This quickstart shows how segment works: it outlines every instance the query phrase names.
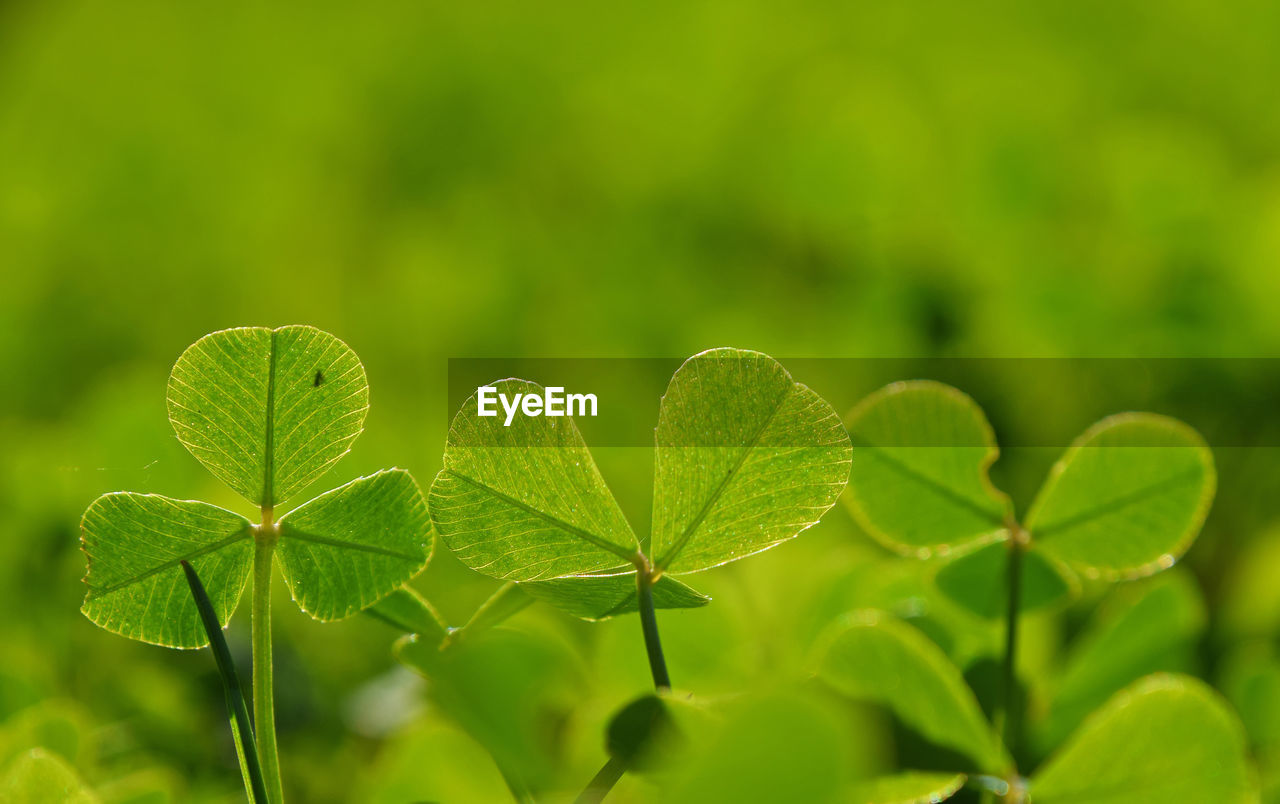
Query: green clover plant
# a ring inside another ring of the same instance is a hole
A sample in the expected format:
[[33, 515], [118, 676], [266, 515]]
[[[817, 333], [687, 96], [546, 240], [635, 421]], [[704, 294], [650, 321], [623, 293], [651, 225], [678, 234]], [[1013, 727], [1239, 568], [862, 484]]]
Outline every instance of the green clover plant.
[[[499, 418], [478, 416], [475, 395], [465, 403], [451, 424], [443, 464], [429, 495], [432, 522], [441, 539], [467, 567], [513, 584], [498, 594], [506, 596], [520, 590], [589, 620], [638, 610], [655, 687], [663, 691], [671, 686], [658, 633], [655, 608], [703, 606], [708, 600], [672, 577], [706, 570], [771, 548], [816, 523], [834, 504], [847, 482], [852, 452], [848, 436], [834, 410], [812, 390], [796, 382], [777, 361], [759, 352], [717, 348], [691, 357], [675, 372], [661, 402], [657, 428], [652, 533], [637, 537], [601, 475], [571, 418], [517, 417], [508, 426]], [[541, 393], [539, 385], [510, 378], [493, 384], [500, 394]]]
[[338, 338], [309, 326], [229, 329], [205, 336], [186, 350], [174, 365], [168, 384], [168, 413], [178, 439], [213, 474], [257, 508], [256, 521], [211, 504], [130, 492], [109, 493], [92, 502], [82, 519], [82, 547], [89, 559], [83, 613], [102, 628], [141, 641], [174, 648], [200, 648], [210, 643], [181, 564], [186, 561], [200, 575], [218, 623], [225, 627], [252, 575], [253, 719], [269, 801], [283, 800], [274, 722], [270, 598], [273, 564], [277, 563], [297, 605], [318, 621], [338, 620], [370, 606], [421, 571], [432, 550], [430, 523], [422, 493], [408, 472], [394, 468], [352, 481], [278, 516], [278, 507], [323, 475], [346, 453], [362, 430], [369, 401], [365, 370], [354, 352]]
[[[1013, 757], [1019, 726], [1015, 691], [1019, 615], [1066, 600], [1078, 591], [1080, 577], [1110, 581], [1141, 578], [1171, 567], [1197, 536], [1214, 496], [1216, 480], [1212, 454], [1199, 435], [1181, 422], [1155, 414], [1129, 413], [1109, 417], [1086, 430], [1055, 464], [1024, 520], [1018, 521], [1009, 498], [992, 485], [987, 471], [999, 455], [992, 430], [978, 405], [962, 392], [932, 381], [895, 383], [867, 397], [850, 415], [848, 425], [857, 453], [846, 498], [853, 516], [868, 534], [894, 551], [919, 558], [944, 557], [933, 579], [941, 593], [980, 618], [1005, 617], [1003, 702], [991, 727], [959, 670], [934, 643], [915, 628], [877, 611], [849, 614], [823, 644], [819, 676], [849, 697], [881, 703], [931, 742], [969, 758], [976, 786], [1005, 800], [1046, 802], [1247, 801], [1252, 791], [1238, 720], [1213, 691], [1190, 677], [1157, 674], [1135, 681], [1086, 719], [1055, 755], [1028, 780], [1020, 776]], [[1104, 674], [1131, 659], [1112, 647], [1127, 643], [1123, 623], [1096, 629], [1087, 656], [1111, 655], [1092, 675], [1079, 672], [1064, 679], [1056, 727], [1077, 725], [1079, 704], [1111, 681]], [[965, 782], [965, 773], [914, 773], [878, 780], [868, 801], [944, 800]], [[1140, 621], [1161, 627], [1161, 634], [1183, 633], [1192, 614], [1175, 584], [1153, 588]]]

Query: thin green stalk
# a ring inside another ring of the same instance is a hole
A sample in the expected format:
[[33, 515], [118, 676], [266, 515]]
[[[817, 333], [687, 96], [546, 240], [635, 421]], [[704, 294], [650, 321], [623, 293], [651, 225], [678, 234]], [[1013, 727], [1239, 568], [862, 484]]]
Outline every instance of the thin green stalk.
[[254, 715], [257, 743], [261, 756], [263, 773], [268, 789], [268, 803], [283, 804], [283, 789], [279, 766], [274, 716], [271, 625], [270, 610], [273, 557], [278, 534], [270, 508], [263, 508], [263, 525], [257, 535], [255, 554], [252, 599], [252, 678]]
[[207, 593], [195, 570], [186, 560], [181, 563], [207, 635], [223, 685], [238, 756], [247, 793], [252, 804], [265, 804], [268, 800], [255, 740], [242, 689], [222, 629]]
[[637, 573], [638, 605], [648, 658], [655, 686], [659, 691], [670, 689], [671, 684], [662, 649], [657, 624], [652, 589], [655, 579], [646, 568], [641, 568]]
[[1008, 603], [1006, 618], [1006, 632], [1002, 679], [1002, 702], [1000, 716], [1000, 736], [1011, 757], [1014, 752], [1020, 723], [1019, 719], [1016, 669], [1020, 612], [1022, 568], [1027, 536], [1025, 531], [1015, 525], [1012, 529], [1008, 546], [1007, 573]]
[[603, 800], [621, 778], [625, 771], [625, 766], [621, 761], [615, 758], [610, 758], [575, 801], [575, 804], [597, 804]]
[[[652, 588], [657, 579], [643, 556], [638, 556], [636, 561], [638, 606], [650, 667], [656, 690], [670, 690], [671, 684], [662, 649], [657, 625]], [[626, 771], [625, 765], [615, 757], [611, 757], [576, 800], [576, 804], [595, 804], [603, 800]]]

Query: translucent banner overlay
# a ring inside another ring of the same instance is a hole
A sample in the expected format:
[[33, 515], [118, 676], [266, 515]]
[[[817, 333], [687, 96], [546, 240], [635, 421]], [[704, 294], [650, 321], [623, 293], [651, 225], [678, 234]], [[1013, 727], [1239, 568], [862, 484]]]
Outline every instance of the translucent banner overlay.
[[[856, 405], [872, 393], [892, 383], [911, 380], [931, 380], [951, 385], [973, 398], [988, 417], [1002, 448], [1066, 447], [1090, 425], [1106, 416], [1127, 411], [1144, 411], [1176, 417], [1197, 430], [1213, 448], [1280, 447], [1280, 358], [777, 358], [779, 362], [796, 382], [806, 385], [824, 399], [847, 424]], [[661, 400], [675, 371], [686, 361], [674, 358], [451, 358], [448, 367], [449, 417], [467, 405], [474, 412], [476, 389], [506, 378], [517, 378], [572, 394], [594, 396], [595, 415], [572, 417], [588, 445], [607, 447], [653, 447]], [[980, 446], [950, 437], [922, 433], [911, 446]], [[508, 416], [500, 400], [490, 405], [499, 431]], [[726, 446], [711, 428], [696, 446]], [[504, 436], [493, 445], [513, 445]], [[523, 408], [513, 416], [526, 416]]]

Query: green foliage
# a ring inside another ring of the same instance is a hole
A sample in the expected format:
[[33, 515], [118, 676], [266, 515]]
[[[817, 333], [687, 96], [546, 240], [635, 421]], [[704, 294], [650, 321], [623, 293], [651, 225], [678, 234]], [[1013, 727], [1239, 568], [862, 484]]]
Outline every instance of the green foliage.
[[1280, 755], [1280, 663], [1275, 654], [1274, 645], [1254, 643], [1239, 648], [1225, 658], [1222, 672], [1221, 689], [1239, 712], [1251, 742], [1260, 753], [1265, 753], [1272, 762]]
[[0, 731], [0, 769], [25, 752], [34, 747], [45, 749], [70, 762], [80, 765], [89, 765], [94, 755], [93, 725], [77, 705], [52, 700], [42, 702], [24, 709], [7, 722]]
[[209, 504], [120, 491], [100, 497], [90, 505], [82, 520], [82, 546], [88, 557], [87, 592], [82, 612], [98, 625], [122, 636], [171, 647], [196, 648], [209, 644], [179, 564], [188, 560], [209, 583], [211, 601], [221, 623], [229, 621], [250, 574], [254, 549], [252, 524], [244, 517]]
[[[1086, 722], [1029, 782], [1034, 801], [1077, 804], [1104, 801], [1126, 804], [1158, 800], [1180, 802], [1256, 800], [1256, 787], [1247, 764], [1243, 730], [1235, 714], [1205, 684], [1184, 676], [1157, 674], [1140, 679], [1116, 694]], [[897, 621], [872, 612], [856, 615], [830, 638], [821, 657], [819, 677], [833, 688], [851, 698], [884, 704], [907, 726], [933, 742], [969, 755], [981, 770], [1000, 775], [1008, 774], [1006, 754], [992, 744], [993, 734], [958, 669], [922, 633]], [[941, 800], [955, 791], [955, 775], [931, 774], [906, 777], [925, 786], [919, 793], [902, 794], [918, 788], [905, 779], [875, 780], [857, 788], [857, 799], [875, 804], [928, 799], [933, 782], [952, 791], [931, 800]], [[1011, 784], [1023, 784], [1014, 776]], [[1115, 658], [1124, 667], [1124, 657]]]
[[1189, 576], [1176, 570], [1127, 587], [1117, 588], [1094, 615], [1063, 660], [1061, 670], [1051, 684], [1050, 712], [1039, 730], [1045, 746], [1057, 746], [1089, 714], [1124, 687], [1147, 675], [1160, 671], [1190, 671], [1195, 669], [1191, 653], [1205, 626], [1207, 614], [1202, 596]]
[[363, 367], [351, 348], [333, 336], [309, 326], [287, 326], [274, 329], [251, 327], [225, 330], [207, 335], [188, 348], [173, 367], [168, 386], [168, 412], [177, 437], [214, 475], [255, 505], [269, 508], [285, 500], [321, 476], [346, 453], [361, 431], [368, 406], [368, 385]]
[[[572, 418], [516, 416], [509, 427], [498, 417], [477, 417], [475, 396], [467, 400], [451, 425], [442, 468], [430, 490], [430, 514], [436, 530], [463, 564], [504, 580], [533, 581], [625, 567], [638, 552], [639, 543], [600, 474]], [[493, 384], [499, 394], [542, 394], [542, 387], [521, 380], [506, 380]]]
[[[1003, 578], [1007, 566], [1009, 549], [1005, 539], [1001, 538], [975, 547], [955, 556], [939, 567], [934, 577], [938, 589], [967, 610], [988, 619], [995, 619], [1004, 615], [1008, 608], [1008, 583], [991, 581]], [[1076, 596], [1079, 592], [1080, 582], [1072, 571], [1056, 560], [1040, 552], [1032, 551], [1025, 555], [1023, 561], [1023, 581], [1020, 587], [1019, 610], [1028, 612], [1055, 605]]]
[[1141, 680], [1117, 695], [1093, 716], [1031, 780], [1030, 791], [1037, 804], [1081, 804], [1104, 801], [1116, 804], [1137, 804], [1154, 801], [1191, 804], [1209, 801], [1229, 803], [1257, 801], [1256, 786], [1246, 760], [1244, 733], [1237, 719], [1215, 692], [1199, 681], [1184, 676], [1158, 675]]
[[364, 611], [369, 615], [383, 621], [407, 634], [418, 634], [426, 641], [438, 644], [444, 640], [448, 632], [448, 627], [440, 615], [423, 595], [411, 587], [400, 587]]
[[1280, 800], [1280, 665], [1274, 644], [1253, 642], [1240, 646], [1224, 657], [1219, 683], [1219, 687], [1241, 716], [1257, 765], [1264, 801], [1269, 804]]
[[0, 783], [0, 792], [4, 800], [29, 804], [97, 804], [101, 800], [86, 787], [72, 768], [56, 755], [38, 748], [28, 752], [16, 760]]
[[[619, 615], [638, 611], [636, 579], [634, 573], [612, 576], [577, 576], [520, 584], [519, 588], [537, 600], [545, 602], [584, 620], [599, 621]], [[653, 602], [657, 609], [686, 609], [704, 606], [712, 600], [673, 577], [664, 575], [653, 586]]]
[[960, 672], [934, 643], [918, 630], [895, 619], [872, 611], [854, 613], [830, 636], [821, 656], [819, 675], [827, 684], [850, 698], [883, 704], [906, 724], [936, 744], [969, 756], [977, 770], [993, 773], [1003, 772], [1009, 761]]
[[917, 772], [908, 772], [857, 783], [849, 794], [848, 801], [852, 804], [937, 804], [950, 798], [961, 788], [967, 777], [963, 774]]
[[[1247, 362], [1179, 358], [1280, 352], [1277, 212], [1280, 105], [1265, 102], [1280, 61], [1280, 26], [1269, 2], [942, 5], [696, 0], [671, 14], [629, 4], [319, 4], [304, 14], [281, 4], [121, 4], [1, 3], [0, 142], [1, 359], [0, 454], [0, 718], [48, 696], [91, 702], [109, 755], [177, 767], [182, 802], [226, 804], [231, 767], [225, 741], [207, 739], [223, 703], [189, 676], [209, 658], [141, 648], [68, 614], [84, 595], [74, 525], [90, 500], [112, 489], [156, 492], [241, 509], [169, 434], [156, 382], [183, 345], [229, 321], [313, 321], [357, 345], [374, 382], [372, 414], [340, 480], [401, 464], [429, 485], [452, 412], [441, 355], [672, 355], [730, 339], [782, 355], [1165, 355], [1179, 378], [1168, 394], [1138, 377], [1148, 410], [1182, 408], [1213, 444], [1275, 443], [1275, 406], [1235, 405], [1222, 375], [1272, 387], [1272, 373]], [[959, 617], [912, 563], [873, 560], [850, 521], [831, 515], [787, 548], [697, 578], [716, 603], [690, 615], [662, 615], [665, 639], [678, 630], [707, 653], [698, 683], [727, 693], [776, 682], [809, 642], [795, 626], [828, 622], [863, 595], [917, 622], [963, 668], [991, 652], [999, 629]], [[505, 786], [467, 758], [485, 750], [429, 712], [382, 736], [354, 732], [346, 713], [351, 692], [388, 671], [383, 627], [358, 621], [324, 627], [280, 610], [282, 735], [308, 804], [375, 801], [352, 781], [400, 769], [381, 801], [499, 801]], [[1280, 632], [1280, 556], [1250, 550], [1276, 515], [1274, 451], [1217, 450], [1220, 491], [1203, 536], [1180, 562], [1210, 594], [1211, 618], [1194, 650], [1206, 668], [1218, 667], [1247, 630], [1268, 641]], [[1008, 445], [1050, 442], [1138, 399], [1090, 377], [1065, 395], [1027, 381], [1022, 361], [946, 361], [1001, 430], [1004, 490], [1027, 501], [1052, 457]], [[519, 628], [563, 627], [597, 684], [576, 703], [558, 766], [560, 788], [572, 791], [600, 765], [598, 716], [638, 692], [632, 622], [580, 629], [538, 606], [523, 612]], [[1063, 648], [1100, 592], [1086, 582], [1082, 600], [1058, 615], [1023, 620], [1023, 680], [1053, 683]], [[582, 430], [627, 515], [650, 505], [651, 464], [633, 472], [593, 446], [630, 437], [603, 420]], [[469, 613], [492, 585], [439, 558], [417, 584], [444, 613]], [[839, 362], [837, 384], [783, 361], [843, 412], [884, 378], [885, 360]], [[893, 767], [883, 725], [851, 716], [867, 738], [844, 762]], [[656, 798], [635, 786], [617, 790], [619, 802]], [[248, 630], [237, 617], [227, 636], [236, 649]], [[1229, 566], [1248, 566], [1257, 585], [1239, 583]], [[640, 412], [652, 427], [658, 394]]]
[[495, 591], [472, 615], [462, 627], [450, 628], [445, 640], [441, 644], [441, 648], [447, 648], [465, 639], [471, 639], [502, 623], [532, 604], [535, 600], [524, 592], [520, 585], [513, 582], [508, 582]]
[[364, 783], [355, 789], [357, 800], [371, 804], [403, 804], [410, 801], [447, 802], [497, 802], [511, 799], [511, 793], [490, 755], [482, 745], [460, 729], [440, 721], [430, 719], [403, 733], [396, 734], [389, 739], [368, 771]]
[[[656, 569], [678, 574], [706, 569], [771, 547], [809, 527], [834, 503], [845, 482], [850, 458], [849, 443], [832, 409], [767, 356], [742, 350], [718, 349], [692, 356], [674, 375], [663, 399], [657, 431], [653, 538], [647, 555], [612, 497], [572, 419], [517, 416], [508, 428], [498, 417], [478, 417], [474, 396], [463, 405], [450, 428], [444, 463], [430, 493], [431, 517], [438, 532], [464, 565], [495, 577], [526, 582], [599, 574], [647, 561]], [[607, 612], [591, 585], [581, 584], [579, 612]], [[507, 380], [494, 384], [500, 394], [540, 393], [540, 387], [524, 381]], [[667, 598], [672, 605], [702, 605], [701, 597], [682, 591]], [[561, 600], [559, 586], [545, 596]]]
[[198, 574], [187, 561], [181, 564], [212, 649], [226, 700], [233, 739], [246, 791], [252, 804], [264, 804], [269, 800], [262, 772], [252, 724], [237, 672], [215, 611]]
[[412, 477], [404, 470], [386, 470], [327, 492], [278, 519], [280, 539], [277, 549], [281, 570], [298, 606], [317, 620], [326, 621], [344, 618], [369, 606], [417, 573], [428, 560], [423, 544], [429, 542], [430, 525], [423, 497]]
[[856, 463], [848, 497], [853, 515], [866, 531], [897, 551], [922, 557], [959, 551], [963, 554], [937, 573], [938, 586], [964, 607], [989, 618], [1004, 606], [1007, 584], [1002, 577], [1007, 563], [997, 545], [1016, 536], [1029, 544], [1019, 599], [1020, 611], [1056, 603], [1075, 591], [1078, 584], [1064, 565], [1091, 578], [1133, 578], [1167, 568], [1189, 547], [1203, 523], [1217, 486], [1212, 454], [1194, 429], [1167, 417], [1144, 413], [1121, 414], [1100, 421], [1074, 442], [1052, 469], [1021, 526], [1016, 522], [1008, 497], [992, 486], [987, 471], [998, 455], [993, 433], [977, 403], [954, 388], [930, 381], [896, 383], [869, 396], [850, 414], [850, 433], [867, 458]]
[[832, 802], [840, 800], [846, 739], [836, 718], [815, 697], [788, 690], [751, 696], [725, 708], [722, 720], [699, 740], [692, 755], [660, 800], [688, 804], [718, 800], [752, 802], [799, 801], [810, 802]]
[[406, 471], [393, 469], [359, 479], [315, 499], [273, 522], [270, 508], [317, 478], [345, 453], [359, 432], [367, 404], [367, 386], [359, 360], [342, 342], [309, 326], [276, 329], [244, 328], [210, 334], [188, 349], [175, 365], [169, 387], [170, 417], [180, 441], [218, 477], [252, 502], [262, 505], [267, 522], [261, 527], [236, 514], [208, 504], [133, 493], [107, 494], [91, 504], [82, 521], [82, 543], [89, 562], [84, 613], [98, 625], [124, 636], [169, 647], [194, 648], [209, 644], [178, 564], [188, 560], [204, 580], [220, 623], [225, 624], [234, 610], [251, 571], [255, 542], [278, 539], [279, 565], [300, 607], [318, 620], [340, 619], [368, 606], [408, 580], [428, 562], [431, 529], [421, 492]]
[[[1006, 617], [1004, 665], [997, 719], [1011, 748], [1021, 734], [1017, 642], [1020, 614], [1074, 597], [1080, 589], [1076, 574], [1109, 580], [1139, 577], [1170, 567], [1200, 531], [1217, 486], [1212, 454], [1197, 433], [1177, 420], [1142, 412], [1112, 416], [1091, 427], [1058, 460], [1020, 525], [1006, 496], [992, 486], [986, 473], [998, 454], [990, 426], [974, 401], [954, 389], [932, 382], [897, 383], [871, 395], [851, 414], [850, 433], [871, 459], [855, 465], [849, 498], [854, 516], [868, 533], [900, 552], [921, 557], [942, 554], [949, 559], [932, 574], [935, 586], [954, 602], [986, 619]], [[1106, 607], [1068, 658], [1065, 670], [1046, 691], [1053, 703], [1036, 733], [1040, 751], [1055, 745], [1110, 696], [1030, 783], [1035, 802], [1245, 801], [1254, 795], [1237, 718], [1197, 681], [1146, 673], [1184, 667], [1186, 651], [1205, 623], [1203, 605], [1194, 586], [1176, 574], [1127, 591]], [[891, 620], [865, 616], [844, 627], [829, 644], [821, 666], [823, 679], [848, 696], [885, 704], [903, 724], [936, 744], [967, 754], [1017, 794], [1024, 783], [1003, 747], [982, 754], [993, 734], [957, 668], [925, 636]], [[1212, 750], [1195, 756], [1200, 740], [1213, 742]], [[1011, 607], [1009, 596], [1016, 587], [1020, 597]]]
[[933, 381], [898, 382], [870, 395], [853, 410], [847, 422], [850, 436], [860, 449], [850, 478], [847, 499], [854, 517], [867, 532], [891, 548], [907, 554], [925, 557], [993, 537], [1006, 526], [1010, 505], [1007, 497], [992, 486], [986, 471], [999, 455], [992, 429], [977, 404], [961, 391]]
[[665, 696], [651, 693], [630, 702], [610, 719], [606, 732], [606, 753], [619, 762], [629, 771], [644, 771], [663, 765], [673, 756], [677, 756], [687, 747]]
[[1212, 454], [1198, 433], [1179, 421], [1150, 414], [1121, 414], [1103, 420], [1084, 433], [1055, 465], [1025, 520], [1039, 548], [1094, 577], [1121, 578], [1145, 575], [1171, 566], [1188, 548], [1202, 526], [1215, 493], [1216, 479]]
[[489, 750], [512, 789], [521, 793], [548, 789], [563, 735], [558, 730], [582, 689], [582, 670], [563, 645], [555, 640], [502, 627], [473, 634], [442, 651], [439, 645], [411, 635], [396, 642], [396, 658], [429, 678], [431, 702]]
[[691, 357], [675, 373], [662, 399], [657, 429], [652, 541], [649, 549], [655, 569], [676, 573], [700, 571], [768, 549], [812, 525], [834, 504], [848, 481], [851, 452], [849, 438], [832, 408], [809, 388], [794, 381], [782, 366], [763, 353], [717, 348]]

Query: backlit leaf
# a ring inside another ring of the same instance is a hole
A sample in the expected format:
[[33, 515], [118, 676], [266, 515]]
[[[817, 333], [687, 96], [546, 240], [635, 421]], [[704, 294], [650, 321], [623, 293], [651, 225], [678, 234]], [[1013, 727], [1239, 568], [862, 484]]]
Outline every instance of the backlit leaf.
[[652, 549], [655, 566], [677, 573], [702, 570], [765, 550], [812, 526], [836, 501], [848, 480], [851, 455], [850, 441], [833, 409], [812, 390], [794, 381], [778, 362], [761, 353], [735, 349], [715, 349], [691, 357], [675, 373], [662, 400], [657, 430]]
[[1132, 413], [1107, 417], [1084, 433], [1058, 461], [1028, 514], [1026, 524], [1037, 547], [1093, 577], [1121, 578], [1141, 576], [1169, 567], [1187, 549], [1201, 528], [1214, 496], [1216, 480], [1212, 454], [1198, 433], [1179, 421], [1154, 414]]
[[[640, 545], [595, 464], [572, 418], [516, 415], [507, 427], [502, 416], [479, 417], [474, 394], [456, 415], [450, 429], [442, 468], [430, 491], [430, 512], [434, 527], [455, 555], [468, 567], [494, 577], [517, 581], [534, 581], [625, 567], [637, 553]], [[541, 386], [521, 380], [504, 380], [493, 384], [498, 392], [512, 397], [518, 393], [542, 394]]]
[[101, 496], [88, 507], [82, 519], [82, 546], [89, 564], [85, 581], [89, 588], [81, 611], [98, 625], [117, 634], [155, 644], [181, 648], [199, 648], [209, 643], [179, 562], [187, 559], [207, 583], [213, 607], [224, 627], [236, 607], [250, 572], [254, 549], [252, 524], [244, 517], [207, 503], [175, 500], [157, 495], [120, 492]]
[[288, 326], [275, 329], [251, 327], [218, 331], [200, 339], [183, 353], [172, 370], [168, 388], [168, 412], [177, 437], [214, 475], [255, 505], [275, 506], [317, 479], [345, 454], [362, 429], [368, 405], [368, 386], [364, 369], [354, 352], [338, 338], [309, 326]]
[[431, 529], [424, 498], [408, 471], [392, 469], [359, 479], [323, 494], [279, 519], [280, 538], [276, 553], [284, 576], [296, 602], [307, 613], [322, 621], [344, 618], [372, 604], [413, 577], [427, 562], [430, 553]]
[[846, 498], [856, 520], [867, 533], [896, 551], [920, 557], [989, 538], [1004, 528], [1010, 508], [1007, 497], [991, 485], [987, 471], [999, 454], [992, 430], [978, 404], [957, 389], [931, 381], [896, 382], [868, 396], [850, 414], [847, 425], [857, 453], [849, 483], [850, 491]]
[[939, 746], [955, 750], [971, 758], [980, 770], [996, 773], [1004, 770], [1007, 760], [977, 702], [961, 674], [940, 649], [920, 631], [892, 617], [871, 611], [856, 612], [831, 636], [820, 663], [819, 677], [845, 696], [885, 705], [907, 726]]
[[1092, 715], [1064, 746], [1031, 780], [1030, 792], [1036, 804], [1186, 804], [1256, 802], [1259, 796], [1247, 762], [1243, 730], [1235, 714], [1203, 683], [1188, 677], [1161, 674], [1147, 677], [1113, 697], [1104, 707]]

